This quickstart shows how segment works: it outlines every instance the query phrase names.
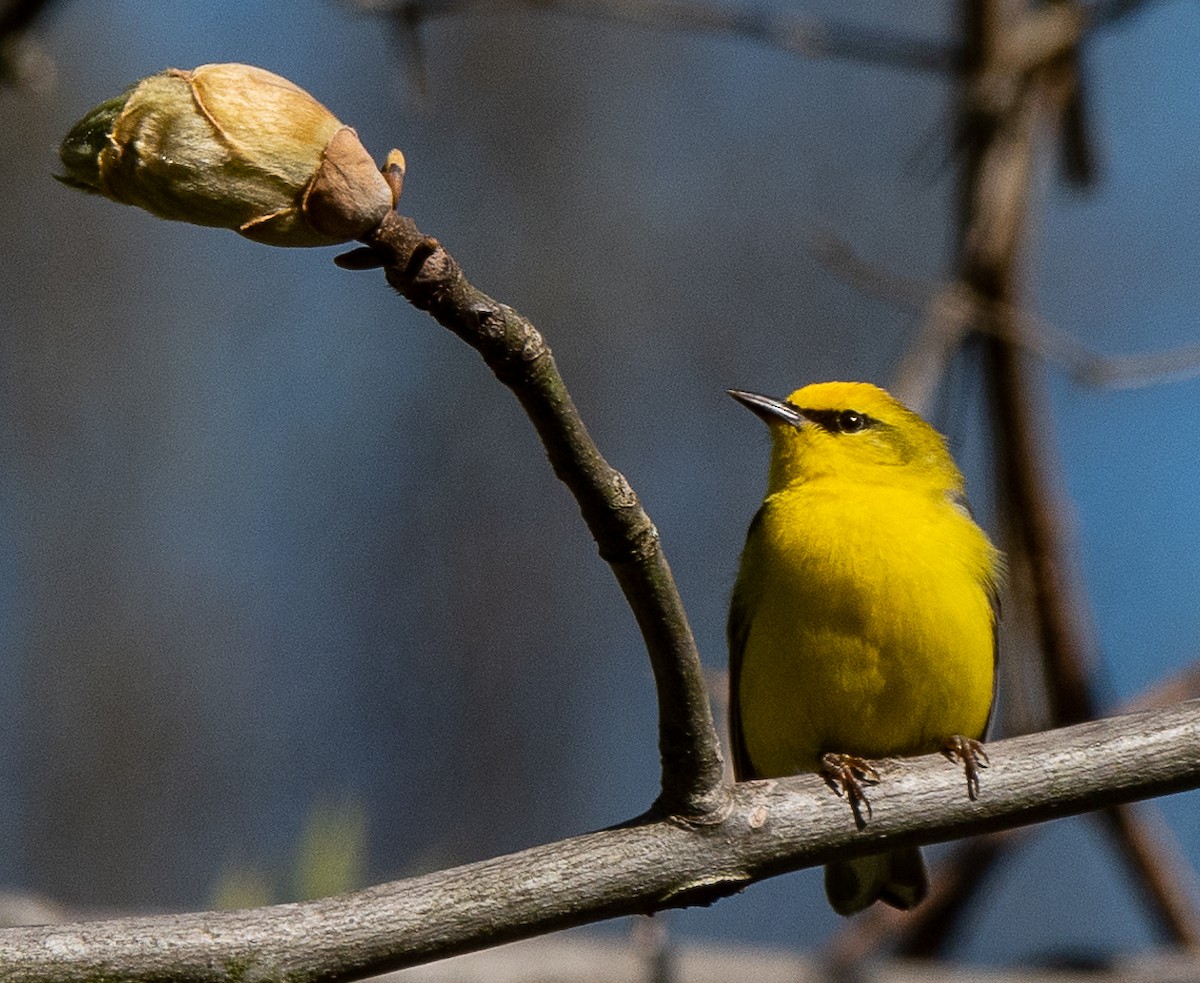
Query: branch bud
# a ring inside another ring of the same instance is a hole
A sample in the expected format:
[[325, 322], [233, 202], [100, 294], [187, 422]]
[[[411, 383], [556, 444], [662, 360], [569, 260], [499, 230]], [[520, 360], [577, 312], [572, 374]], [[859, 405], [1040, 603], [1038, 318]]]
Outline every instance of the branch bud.
[[170, 69], [143, 79], [120, 96], [96, 106], [69, 132], [59, 151], [66, 174], [55, 177], [72, 187], [142, 208], [162, 218], [233, 229], [253, 240], [275, 246], [320, 246], [345, 242], [369, 233], [394, 205], [391, 188], [355, 134], [305, 91], [280, 76], [252, 66], [231, 63], [205, 65], [190, 71]]

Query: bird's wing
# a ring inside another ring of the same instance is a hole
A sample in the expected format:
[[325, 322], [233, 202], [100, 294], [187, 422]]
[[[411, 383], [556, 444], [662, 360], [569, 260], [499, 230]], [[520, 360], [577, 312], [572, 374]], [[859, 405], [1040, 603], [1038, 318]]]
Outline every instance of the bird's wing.
[[992, 728], [998, 703], [999, 687], [999, 676], [998, 665], [1000, 656], [999, 633], [1001, 614], [1001, 606], [998, 583], [990, 579], [986, 586], [987, 595], [992, 610], [993, 624], [993, 684], [992, 699], [984, 729], [982, 739], [988, 739]]
[[[745, 587], [740, 576], [734, 588], [727, 625], [729, 693], [729, 704], [727, 710], [734, 778], [739, 781], [757, 778], [745, 747], [741, 725], [739, 692], [742, 661], [750, 628], [751, 614], [747, 602]], [[747, 549], [760, 526], [766, 506], [764, 504], [756, 513], [750, 525], [747, 535]]]
[[[999, 582], [1004, 576], [1003, 558], [997, 560], [998, 568], [995, 579], [989, 578], [984, 588], [992, 611], [993, 625], [993, 685], [992, 700], [981, 738], [987, 738], [991, 729], [998, 701], [999, 628], [1001, 617], [1001, 605], [999, 593]], [[960, 488], [950, 490], [946, 494], [950, 504], [972, 521], [976, 521], [964, 491]]]

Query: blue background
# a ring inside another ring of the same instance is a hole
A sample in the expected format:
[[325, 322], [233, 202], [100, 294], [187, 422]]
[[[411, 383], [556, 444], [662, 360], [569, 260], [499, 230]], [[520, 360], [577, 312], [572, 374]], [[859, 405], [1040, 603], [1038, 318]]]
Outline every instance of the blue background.
[[[602, 452], [629, 477], [662, 534], [708, 668], [723, 669], [725, 609], [745, 526], [763, 490], [767, 438], [722, 391], [733, 386], [777, 394], [825, 377], [888, 381], [920, 319], [830, 276], [812, 256], [813, 237], [831, 230], [877, 263], [936, 285], [952, 259], [951, 91], [943, 80], [838, 61], [796, 58], [749, 42], [530, 14], [448, 17], [419, 30], [423, 72], [384, 20], [328, 2], [212, 4], [102, 2], [58, 6], [37, 35], [58, 68], [37, 90], [0, 90], [0, 230], [0, 881], [71, 905], [159, 910], [207, 906], [232, 870], [281, 884], [312, 809], [347, 802], [366, 817], [365, 880], [382, 880], [517, 849], [626, 819], [652, 802], [658, 781], [652, 677], [630, 614], [519, 409], [469, 349], [389, 292], [380, 275], [336, 270], [330, 250], [271, 250], [222, 231], [166, 223], [51, 182], [59, 139], [91, 105], [163, 67], [245, 60], [291, 77], [353, 126], [376, 157], [399, 145], [410, 162], [402, 209], [450, 248], [476, 284], [526, 314], [544, 331]], [[1085, 56], [1103, 173], [1093, 195], [1063, 190], [1044, 153], [1026, 276], [1037, 311], [1100, 353], [1136, 353], [1195, 343], [1200, 333], [1200, 8], [1166, 1], [1088, 44]], [[1053, 364], [1043, 435], [1057, 447], [1105, 699], [1117, 703], [1194, 660], [1200, 619], [1196, 381], [1125, 392], [1082, 388]], [[995, 877], [955, 955], [986, 962], [1145, 948], [1156, 941], [1096, 824], [1080, 820], [1046, 826]], [[666, 916], [675, 936], [811, 947], [838, 927], [812, 871], [768, 881], [711, 908]], [[992, 499], [975, 374], [959, 359], [934, 419], [950, 436], [978, 502]], [[827, 4], [805, 8], [937, 39], [953, 31], [952, 6]], [[1200, 852], [1194, 793], [1150, 805], [1179, 834], [1187, 883]]]

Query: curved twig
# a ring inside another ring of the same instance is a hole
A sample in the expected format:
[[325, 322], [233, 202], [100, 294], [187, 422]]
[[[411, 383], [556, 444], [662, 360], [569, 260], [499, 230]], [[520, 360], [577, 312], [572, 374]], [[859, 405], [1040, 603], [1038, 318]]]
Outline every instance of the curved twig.
[[656, 807], [664, 813], [697, 819], [720, 810], [729, 792], [700, 661], [692, 633], [656, 530], [624, 476], [607, 464], [592, 440], [569, 395], [546, 341], [527, 319], [470, 285], [458, 264], [437, 241], [421, 234], [412, 220], [391, 212], [374, 232], [362, 240], [384, 267], [388, 282], [406, 298], [478, 351], [499, 380], [511, 389], [535, 426], [555, 474], [572, 492], [603, 557], [612, 568], [641, 630], [653, 668], [658, 698], [662, 791]]

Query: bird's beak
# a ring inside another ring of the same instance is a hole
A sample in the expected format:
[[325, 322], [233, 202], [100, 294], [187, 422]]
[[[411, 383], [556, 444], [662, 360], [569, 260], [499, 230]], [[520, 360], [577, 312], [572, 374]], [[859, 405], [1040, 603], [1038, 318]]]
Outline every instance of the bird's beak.
[[800, 410], [788, 402], [756, 393], [737, 390], [727, 390], [729, 395], [753, 412], [768, 424], [782, 422], [798, 428], [803, 425], [806, 419]]

